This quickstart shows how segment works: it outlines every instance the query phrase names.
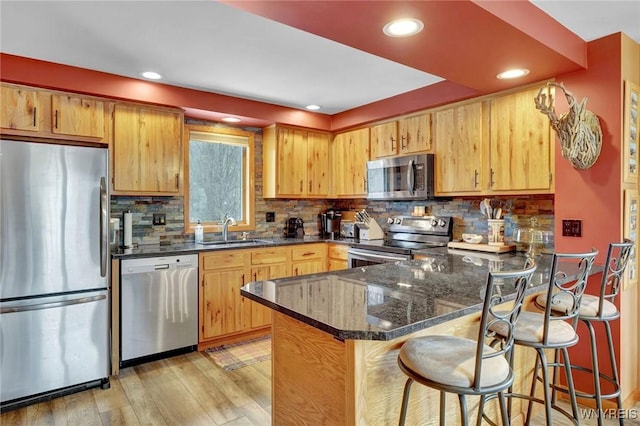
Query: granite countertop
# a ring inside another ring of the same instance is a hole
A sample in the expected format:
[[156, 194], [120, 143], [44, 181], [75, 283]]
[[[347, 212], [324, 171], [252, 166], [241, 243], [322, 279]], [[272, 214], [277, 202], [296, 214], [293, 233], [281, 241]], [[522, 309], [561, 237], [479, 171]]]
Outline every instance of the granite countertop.
[[300, 239], [296, 238], [259, 238], [249, 241], [234, 240], [227, 244], [200, 244], [190, 243], [167, 245], [141, 245], [131, 249], [119, 248], [110, 252], [114, 259], [137, 258], [178, 255], [191, 254], [196, 254], [200, 252], [224, 250], [256, 248], [327, 242], [331, 242], [347, 244], [353, 243], [353, 239], [330, 240], [317, 237], [305, 237]]
[[[496, 270], [511, 270], [520, 269], [524, 266], [525, 258], [521, 253], [494, 255], [471, 252], [461, 254], [451, 253], [445, 249], [425, 251], [426, 259], [398, 262], [268, 281], [258, 281], [249, 283], [241, 289], [241, 295], [330, 334], [340, 340], [352, 339], [363, 340], [390, 340], [481, 310], [483, 301], [482, 296], [489, 268]], [[539, 292], [545, 289], [549, 279], [552, 256], [543, 254], [538, 260], [538, 266], [533, 278], [529, 292]], [[574, 264], [561, 265], [569, 280], [577, 272]], [[602, 266], [593, 266], [591, 274], [603, 271]], [[505, 297], [509, 298], [509, 291], [505, 291]]]

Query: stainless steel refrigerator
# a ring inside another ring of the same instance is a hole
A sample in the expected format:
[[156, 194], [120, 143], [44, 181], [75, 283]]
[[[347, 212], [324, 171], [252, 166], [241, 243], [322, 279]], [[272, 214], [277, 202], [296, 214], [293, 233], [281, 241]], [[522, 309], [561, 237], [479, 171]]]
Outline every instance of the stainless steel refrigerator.
[[109, 266], [108, 225], [109, 203], [107, 187], [108, 177], [108, 150], [104, 148], [0, 140], [0, 410], [5, 411], [56, 396], [95, 386], [109, 387], [110, 356], [109, 323]]

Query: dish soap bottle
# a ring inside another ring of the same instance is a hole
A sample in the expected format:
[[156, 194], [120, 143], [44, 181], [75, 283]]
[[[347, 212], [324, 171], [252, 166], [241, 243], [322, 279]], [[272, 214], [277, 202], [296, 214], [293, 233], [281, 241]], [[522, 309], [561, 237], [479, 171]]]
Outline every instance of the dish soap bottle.
[[197, 224], [195, 227], [195, 244], [199, 244], [203, 243], [203, 227], [200, 220], [198, 220]]

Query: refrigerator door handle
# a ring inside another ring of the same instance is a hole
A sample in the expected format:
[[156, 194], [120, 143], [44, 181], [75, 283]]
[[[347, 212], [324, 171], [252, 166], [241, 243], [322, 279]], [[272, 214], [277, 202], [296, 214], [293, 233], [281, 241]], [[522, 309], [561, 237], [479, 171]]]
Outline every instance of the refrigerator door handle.
[[14, 313], [55, 308], [67, 306], [94, 302], [106, 299], [106, 295], [105, 294], [88, 297], [84, 297], [68, 300], [35, 304], [18, 306], [0, 308], [0, 314]]
[[102, 277], [106, 277], [107, 273], [107, 262], [109, 250], [108, 231], [107, 208], [108, 204], [107, 195], [106, 180], [103, 176], [100, 180], [100, 273]]

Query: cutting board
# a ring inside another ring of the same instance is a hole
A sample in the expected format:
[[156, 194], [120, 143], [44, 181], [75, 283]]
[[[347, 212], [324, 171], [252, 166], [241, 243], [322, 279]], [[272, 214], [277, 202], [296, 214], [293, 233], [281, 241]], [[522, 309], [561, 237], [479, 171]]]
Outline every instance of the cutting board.
[[485, 244], [473, 244], [464, 242], [452, 241], [447, 244], [449, 248], [469, 250], [476, 251], [496, 253], [503, 253], [513, 251], [517, 248], [515, 244], [507, 244], [500, 246], [496, 246]]

